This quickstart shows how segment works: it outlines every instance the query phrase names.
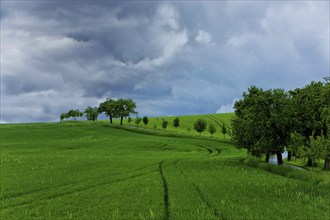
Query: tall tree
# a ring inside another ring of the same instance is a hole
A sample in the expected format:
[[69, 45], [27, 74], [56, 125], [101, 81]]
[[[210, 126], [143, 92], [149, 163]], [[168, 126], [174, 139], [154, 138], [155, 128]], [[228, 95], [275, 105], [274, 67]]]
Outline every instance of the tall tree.
[[137, 112], [135, 110], [136, 106], [135, 102], [131, 99], [125, 99], [119, 98], [115, 103], [115, 112], [118, 117], [120, 117], [120, 125], [122, 125], [123, 119], [128, 117], [132, 114], [137, 114]]
[[98, 109], [99, 113], [103, 113], [107, 116], [109, 117], [110, 123], [111, 124], [112, 124], [112, 120], [116, 113], [116, 101], [112, 99], [108, 98], [107, 97], [106, 101], [105, 101], [101, 103], [100, 104]]
[[232, 120], [233, 139], [237, 147], [246, 148], [250, 154], [259, 157], [263, 154], [266, 154], [266, 160], [268, 160], [270, 155], [275, 153], [277, 156], [279, 166], [283, 164], [282, 153], [289, 140], [290, 129], [290, 121], [287, 115], [288, 109], [286, 108], [289, 99], [287, 93], [281, 89], [277, 89], [264, 91], [254, 86], [249, 88], [248, 93], [243, 93], [243, 99], [242, 99], [235, 103], [235, 111], [236, 117]]
[[99, 114], [99, 110], [98, 107], [93, 107], [89, 106], [85, 109], [84, 113], [85, 112], [87, 120], [91, 120], [93, 121], [97, 120]]

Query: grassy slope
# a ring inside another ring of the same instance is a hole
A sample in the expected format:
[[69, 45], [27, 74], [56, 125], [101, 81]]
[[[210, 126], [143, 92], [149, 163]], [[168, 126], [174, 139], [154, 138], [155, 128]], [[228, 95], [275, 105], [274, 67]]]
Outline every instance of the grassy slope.
[[[245, 152], [237, 150], [231, 145], [209, 140], [152, 136], [105, 126], [101, 123], [76, 122], [14, 125], [1, 125], [1, 219], [109, 219], [130, 219], [134, 218], [159, 219], [245, 219], [330, 219], [329, 197], [330, 189], [329, 185], [321, 183], [317, 185], [313, 181], [287, 178], [245, 165], [241, 160], [246, 157]], [[303, 171], [292, 171], [299, 175]]]
[[[175, 133], [183, 135], [200, 136], [194, 129], [194, 125], [195, 121], [199, 118], [205, 119], [209, 125], [211, 122], [215, 126], [217, 130], [215, 134], [214, 133], [214, 138], [224, 140], [223, 134], [221, 133], [221, 129], [220, 127], [223, 123], [229, 127], [231, 126], [231, 119], [234, 115], [234, 113], [227, 113], [223, 114], [205, 114], [199, 115], [179, 116], [180, 122], [180, 126], [176, 129], [173, 125], [173, 120], [178, 116], [167, 116], [163, 117], [149, 118], [149, 122], [146, 127], [141, 121], [140, 128], [144, 128], [154, 130], [154, 125], [157, 126], [156, 130], [162, 132], [166, 132]], [[169, 122], [168, 126], [165, 131], [161, 126], [163, 118]], [[203, 137], [210, 137], [210, 134], [207, 130], [200, 135]], [[133, 126], [137, 126], [134, 122], [134, 117], [130, 125]], [[228, 133], [225, 137], [225, 140], [229, 140], [229, 136]], [[114, 120], [114, 124], [119, 124], [119, 120]], [[124, 120], [124, 124], [128, 126], [127, 120]], [[187, 130], [189, 127], [190, 131]]]

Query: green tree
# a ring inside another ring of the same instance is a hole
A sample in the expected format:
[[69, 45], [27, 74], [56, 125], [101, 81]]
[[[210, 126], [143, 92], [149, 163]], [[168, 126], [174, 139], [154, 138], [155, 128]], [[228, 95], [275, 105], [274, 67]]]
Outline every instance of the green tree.
[[287, 145], [289, 140], [289, 136], [291, 129], [290, 119], [288, 116], [289, 109], [287, 108], [289, 99], [288, 95], [283, 89], [276, 89], [264, 91], [254, 86], [249, 88], [248, 93], [243, 93], [243, 98], [235, 103], [235, 116], [232, 122], [232, 134], [234, 143], [238, 147], [247, 149], [249, 154], [259, 157], [264, 154], [266, 154], [266, 161], [268, 161], [270, 155], [275, 153], [277, 157], [279, 166], [283, 164], [282, 153]]
[[120, 118], [120, 124], [121, 126], [123, 122], [123, 118], [127, 118], [128, 117], [132, 114], [137, 114], [136, 110], [135, 112], [136, 104], [132, 99], [123, 99], [121, 98], [116, 101], [115, 102], [115, 111], [114, 111], [116, 116]]
[[108, 98], [104, 102], [100, 103], [98, 110], [99, 110], [99, 113], [103, 113], [107, 116], [109, 117], [110, 123], [111, 125], [113, 121], [114, 116], [115, 118], [116, 116], [116, 101], [112, 99]]
[[84, 113], [85, 112], [87, 120], [91, 120], [93, 121], [97, 120], [99, 114], [99, 110], [98, 107], [93, 107], [89, 106], [85, 109]]
[[132, 121], [132, 118], [130, 117], [128, 117], [128, 123], [129, 125]]
[[173, 125], [176, 129], [177, 132], [177, 129], [180, 125], [180, 121], [179, 117], [176, 117], [173, 121]]
[[162, 119], [162, 124], [161, 124], [163, 129], [166, 129], [168, 125], [168, 121], [167, 121], [164, 119]]
[[203, 119], [199, 118], [194, 124], [194, 129], [201, 134], [202, 132], [206, 130], [207, 124], [207, 122]]
[[136, 117], [135, 122], [136, 126], [138, 127], [142, 120], [140, 117]]
[[145, 126], [149, 123], [149, 120], [147, 116], [144, 116], [143, 118], [143, 122]]
[[221, 132], [223, 135], [223, 136], [225, 140], [225, 136], [227, 133], [227, 128], [225, 124], [223, 123], [221, 126]]
[[69, 118], [69, 117], [68, 113], [63, 113], [60, 115], [60, 119], [61, 121], [65, 119]]
[[212, 137], [213, 137], [213, 135], [216, 131], [216, 127], [211, 123], [209, 126], [208, 130]]

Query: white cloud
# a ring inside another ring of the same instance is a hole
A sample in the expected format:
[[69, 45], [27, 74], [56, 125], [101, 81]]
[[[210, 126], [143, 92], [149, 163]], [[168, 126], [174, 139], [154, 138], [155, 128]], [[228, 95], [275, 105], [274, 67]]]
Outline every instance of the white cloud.
[[212, 42], [212, 38], [211, 34], [203, 30], [199, 30], [197, 35], [195, 39], [198, 42], [205, 45], [211, 45], [215, 43]]
[[220, 108], [215, 112], [218, 113], [229, 113], [234, 112], [234, 105], [237, 100], [238, 102], [238, 99], [234, 99], [231, 104], [229, 104], [221, 105]]

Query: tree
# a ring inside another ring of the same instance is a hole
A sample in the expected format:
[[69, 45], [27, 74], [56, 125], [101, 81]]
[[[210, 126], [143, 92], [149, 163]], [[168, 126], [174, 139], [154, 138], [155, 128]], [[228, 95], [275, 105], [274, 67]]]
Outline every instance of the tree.
[[68, 113], [63, 113], [60, 115], [60, 119], [61, 121], [65, 119], [69, 118], [69, 117]]
[[179, 117], [176, 117], [173, 121], [173, 125], [176, 129], [177, 132], [177, 129], [180, 125], [180, 121]]
[[144, 116], [143, 118], [143, 122], [145, 126], [148, 124], [149, 120], [147, 116]]
[[93, 107], [89, 106], [85, 109], [84, 113], [85, 112], [87, 120], [91, 120], [93, 121], [97, 120], [99, 114], [99, 110], [98, 107]]
[[128, 117], [132, 114], [137, 114], [137, 112], [135, 110], [136, 106], [135, 102], [131, 99], [123, 99], [121, 98], [116, 101], [115, 102], [115, 111], [114, 111], [116, 116], [120, 117], [120, 125], [122, 125], [123, 119], [124, 118]]
[[137, 126], [138, 127], [142, 120], [140, 117], [136, 117], [135, 122], [135, 123]]
[[162, 123], [162, 128], [165, 129], [167, 128], [168, 123], [169, 122], [164, 119], [161, 120], [163, 120]]
[[209, 126], [208, 130], [210, 133], [213, 138], [213, 134], [216, 132], [216, 127], [211, 123]]
[[223, 123], [221, 126], [221, 132], [223, 135], [223, 136], [225, 140], [225, 136], [227, 132], [227, 128], [225, 124]]
[[70, 109], [72, 110], [69, 110], [67, 114], [69, 115], [67, 116], [74, 118], [75, 121], [77, 118], [78, 117], [82, 117], [83, 116], [83, 112], [80, 112], [79, 109], [74, 109], [76, 110]]
[[132, 118], [130, 117], [128, 117], [128, 123], [129, 125], [132, 121]]
[[247, 149], [250, 154], [254, 156], [261, 157], [261, 155], [266, 154], [266, 160], [268, 160], [271, 154], [276, 154], [278, 161], [278, 165], [283, 165], [282, 153], [287, 145], [290, 137], [291, 128], [288, 105], [289, 97], [285, 91], [281, 89], [276, 89], [264, 91], [254, 86], [249, 88], [248, 93], [243, 93], [243, 98], [235, 103], [235, 116], [232, 122], [233, 141], [237, 147]]
[[100, 103], [98, 110], [99, 110], [99, 113], [103, 113], [107, 116], [109, 117], [110, 123], [111, 124], [112, 124], [112, 120], [114, 116], [115, 118], [116, 108], [116, 104], [115, 100], [108, 98], [104, 102]]
[[194, 124], [194, 129], [201, 134], [202, 132], [206, 130], [207, 124], [207, 122], [203, 119], [199, 118]]

